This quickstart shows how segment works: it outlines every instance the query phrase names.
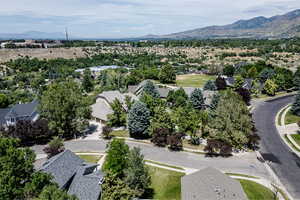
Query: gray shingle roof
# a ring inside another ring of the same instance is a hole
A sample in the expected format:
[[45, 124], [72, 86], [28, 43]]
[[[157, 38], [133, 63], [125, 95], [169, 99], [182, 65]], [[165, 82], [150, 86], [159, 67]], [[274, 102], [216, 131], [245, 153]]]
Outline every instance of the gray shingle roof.
[[37, 110], [38, 102], [39, 101], [32, 101], [34, 102], [23, 104], [17, 104], [13, 106], [7, 114], [6, 117], [10, 118], [11, 117], [15, 117], [30, 116]]
[[12, 108], [6, 108], [4, 109], [0, 109], [0, 126], [6, 123], [5, 117], [7, 114], [11, 109]]
[[86, 166], [82, 166], [78, 169], [76, 174], [68, 191], [69, 194], [73, 195], [73, 194], [81, 200], [98, 200], [101, 193], [101, 187], [100, 183], [102, 180], [104, 176], [102, 172], [98, 171], [94, 172], [94, 171], [97, 166], [98, 165], [88, 165]]
[[109, 104], [113, 103], [114, 100], [117, 99], [122, 103], [124, 103], [125, 99], [124, 95], [119, 92], [120, 91], [114, 90], [116, 91], [105, 91], [98, 95], [97, 98], [102, 98], [106, 100]]
[[92, 116], [98, 119], [100, 119], [106, 121], [108, 120], [108, 116], [109, 114], [113, 114], [113, 110], [111, 108], [104, 100], [100, 99], [96, 102], [96, 103], [91, 106], [92, 110]]
[[189, 175], [187, 175], [181, 178], [181, 192], [182, 200], [224, 200], [247, 200], [246, 194], [245, 194], [241, 185], [237, 180], [233, 179], [219, 171], [213, 168], [209, 167]]
[[65, 188], [70, 179], [74, 176], [79, 167], [84, 163], [84, 161], [69, 150], [65, 150], [65, 151], [51, 158], [45, 163], [43, 165], [40, 170], [50, 174], [54, 177], [54, 181], [58, 184], [60, 188]]

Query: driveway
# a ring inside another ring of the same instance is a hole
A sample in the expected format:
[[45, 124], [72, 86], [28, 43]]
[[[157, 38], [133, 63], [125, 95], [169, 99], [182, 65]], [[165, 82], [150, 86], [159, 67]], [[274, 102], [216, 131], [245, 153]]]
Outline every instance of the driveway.
[[[214, 167], [222, 171], [227, 172], [243, 173], [255, 176], [263, 177], [270, 180], [271, 177], [263, 164], [257, 160], [255, 153], [247, 153], [241, 157], [235, 156], [228, 158], [213, 158], [205, 157], [204, 155], [185, 152], [172, 152], [165, 148], [161, 148], [153, 146], [152, 145], [133, 142], [126, 142], [131, 147], [140, 147], [142, 152], [147, 159], [179, 166], [195, 169], [201, 169], [209, 166]], [[74, 140], [72, 141], [65, 142], [65, 147], [70, 150], [76, 152], [105, 152], [107, 142], [103, 140]], [[33, 149], [38, 155], [43, 154], [43, 146], [37, 146], [39, 145], [33, 147]]]
[[259, 104], [254, 110], [253, 115], [256, 127], [261, 138], [260, 148], [260, 152], [264, 158], [270, 162], [270, 166], [274, 171], [288, 191], [294, 199], [300, 199], [300, 160], [289, 148], [280, 137], [275, 125], [275, 118], [278, 111], [285, 106], [293, 101], [294, 97], [283, 97], [277, 99]]

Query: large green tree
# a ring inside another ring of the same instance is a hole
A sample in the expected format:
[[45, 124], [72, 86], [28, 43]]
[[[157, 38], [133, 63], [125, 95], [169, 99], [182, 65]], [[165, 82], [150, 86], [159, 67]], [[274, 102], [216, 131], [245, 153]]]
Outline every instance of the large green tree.
[[177, 107], [184, 106], [186, 105], [188, 100], [188, 96], [184, 90], [185, 89], [181, 88], [177, 90], [176, 91], [172, 90], [168, 93], [167, 100], [167, 101], [171, 106], [172, 107]]
[[174, 69], [171, 65], [168, 64], [163, 66], [162, 67], [159, 74], [159, 79], [161, 83], [175, 83], [176, 79], [176, 73]]
[[159, 98], [160, 96], [160, 95], [155, 86], [153, 82], [149, 80], [147, 80], [143, 87], [142, 92], [143, 93], [150, 95], [155, 98]]
[[116, 127], [125, 126], [126, 124], [126, 114], [122, 104], [118, 99], [115, 99], [111, 105], [112, 111], [113, 109], [113, 114], [112, 114], [108, 116], [108, 121], [107, 125], [111, 127]]
[[274, 96], [276, 93], [278, 87], [277, 85], [273, 80], [269, 79], [267, 80], [266, 80], [263, 90], [267, 95]]
[[190, 101], [194, 108], [198, 110], [206, 108], [205, 107], [205, 98], [203, 96], [202, 90], [198, 88], [196, 88], [192, 93], [190, 99]]
[[173, 132], [175, 128], [175, 127], [172, 120], [169, 112], [168, 112], [166, 107], [156, 107], [155, 109], [155, 113], [152, 119], [151, 118], [150, 132], [151, 136], [155, 131], [155, 130], [161, 128], [165, 128], [169, 130], [169, 132]]
[[128, 116], [128, 127], [130, 135], [130, 136], [140, 138], [147, 137], [148, 135], [148, 128], [150, 124], [150, 112], [148, 108], [147, 108], [145, 104], [139, 101], [136, 101], [130, 110]]
[[86, 69], [85, 71], [84, 69], [82, 84], [83, 89], [87, 92], [91, 92], [93, 90], [94, 84], [94, 83], [91, 72], [89, 69]]
[[124, 174], [124, 169], [126, 169], [128, 164], [127, 161], [128, 157], [129, 147], [125, 144], [124, 140], [118, 139], [113, 139], [109, 144], [107, 152], [106, 160], [104, 164], [104, 169], [105, 171], [113, 174], [121, 178], [123, 178]]
[[48, 120], [50, 129], [55, 132], [55, 133], [64, 137], [73, 137], [77, 133], [85, 129], [88, 125], [87, 120], [90, 116], [91, 111], [86, 98], [81, 95], [80, 89], [76, 83], [72, 81], [68, 81], [64, 82], [58, 82], [51, 84], [48, 88], [43, 94], [41, 98], [40, 105], [40, 110], [41, 116]]
[[66, 191], [61, 190], [55, 185], [50, 185], [46, 187], [45, 187], [39, 196], [38, 196], [37, 200], [78, 200], [78, 198], [73, 195], [68, 195]]
[[8, 97], [4, 94], [1, 94], [0, 92], [0, 108], [4, 108], [8, 107], [9, 103], [9, 101]]
[[228, 144], [237, 149], [241, 149], [248, 145], [249, 145], [250, 139], [254, 134], [253, 129], [254, 131], [254, 125], [252, 121], [251, 115], [246, 105], [240, 96], [236, 93], [230, 90], [228, 90], [222, 95], [215, 111], [214, 119], [209, 123], [210, 133], [210, 138], [222, 141]]

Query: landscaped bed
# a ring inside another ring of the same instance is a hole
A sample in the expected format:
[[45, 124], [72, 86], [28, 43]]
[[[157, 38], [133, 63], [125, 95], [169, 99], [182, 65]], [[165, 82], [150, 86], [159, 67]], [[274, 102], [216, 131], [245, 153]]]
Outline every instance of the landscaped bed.
[[290, 111], [288, 111], [285, 117], [285, 124], [289, 124], [296, 123], [300, 121], [300, 117], [296, 115], [295, 115]]
[[97, 163], [102, 157], [102, 155], [78, 155], [80, 158], [87, 162], [92, 163]]
[[215, 80], [216, 78], [216, 76], [213, 76], [201, 74], [187, 74], [183, 75], [178, 75], [176, 78], [176, 82], [177, 86], [184, 87], [203, 87], [205, 83], [209, 80]]
[[177, 172], [164, 169], [151, 166], [148, 166], [151, 177], [151, 182], [152, 180], [151, 187], [154, 193], [152, 197], [147, 197], [149, 198], [163, 200], [171, 200], [169, 199], [176, 200], [180, 200], [181, 198], [181, 177], [185, 175], [184, 173]]
[[129, 133], [128, 130], [118, 130], [116, 131], [112, 131], [110, 135], [114, 137], [129, 137]]
[[291, 134], [291, 136], [296, 143], [300, 146], [300, 134]]
[[[249, 200], [270, 200], [275, 199], [275, 194], [268, 188], [262, 185], [252, 181], [248, 180], [236, 179], [239, 180]], [[277, 197], [276, 199], [278, 199]]]

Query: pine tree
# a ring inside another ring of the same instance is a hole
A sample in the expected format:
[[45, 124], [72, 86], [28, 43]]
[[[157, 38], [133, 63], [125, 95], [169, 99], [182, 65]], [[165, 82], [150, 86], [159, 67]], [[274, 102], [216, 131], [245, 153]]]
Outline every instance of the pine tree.
[[142, 93], [146, 93], [146, 94], [150, 95], [155, 98], [159, 98], [160, 96], [160, 95], [155, 86], [152, 81], [147, 80], [143, 88]]
[[87, 70], [84, 70], [83, 80], [82, 85], [83, 89], [87, 92], [91, 92], [93, 89], [94, 85], [92, 77], [91, 72], [89, 69], [85, 69]]
[[197, 88], [192, 92], [190, 99], [190, 103], [191, 102], [194, 108], [199, 110], [204, 108], [205, 104], [205, 98], [203, 96], [201, 89]]
[[295, 102], [293, 104], [291, 109], [292, 113], [298, 116], [300, 116], [300, 90], [299, 90], [296, 96]]
[[142, 138], [147, 137], [148, 135], [148, 128], [150, 124], [150, 112], [148, 108], [147, 108], [145, 104], [139, 101], [136, 101], [133, 105], [129, 112], [128, 117], [128, 126], [129, 132], [131, 137]]
[[217, 88], [214, 81], [210, 80], [208, 80], [205, 84], [203, 89], [205, 90], [216, 91], [217, 89]]

